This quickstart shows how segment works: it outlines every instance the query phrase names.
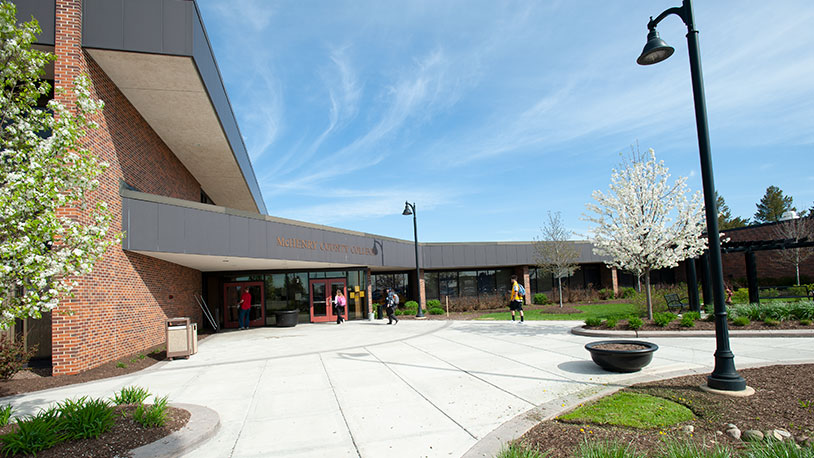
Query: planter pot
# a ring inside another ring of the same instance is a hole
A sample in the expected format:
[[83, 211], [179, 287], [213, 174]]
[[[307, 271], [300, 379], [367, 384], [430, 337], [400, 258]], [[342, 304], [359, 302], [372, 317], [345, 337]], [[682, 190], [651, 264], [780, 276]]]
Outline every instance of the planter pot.
[[654, 352], [658, 349], [657, 345], [649, 342], [629, 340], [609, 340], [588, 343], [584, 346], [590, 353], [593, 361], [605, 370], [616, 372], [636, 372], [650, 363]]
[[286, 310], [284, 311], [275, 311], [276, 323], [276, 327], [295, 327], [298, 321], [299, 310]]

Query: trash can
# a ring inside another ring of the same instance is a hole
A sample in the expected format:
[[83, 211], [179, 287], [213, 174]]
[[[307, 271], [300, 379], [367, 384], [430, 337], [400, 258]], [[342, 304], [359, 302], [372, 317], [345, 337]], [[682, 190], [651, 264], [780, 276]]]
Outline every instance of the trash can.
[[193, 352], [193, 348], [192, 337], [193, 333], [192, 326], [188, 317], [182, 318], [171, 318], [166, 321], [166, 348], [167, 358], [172, 359], [180, 357], [188, 358]]
[[294, 327], [298, 322], [299, 310], [281, 310], [279, 311], [275, 311], [276, 323], [276, 327]]
[[384, 306], [380, 304], [376, 304], [376, 310], [377, 308], [376, 315], [377, 319], [383, 319], [383, 310]]

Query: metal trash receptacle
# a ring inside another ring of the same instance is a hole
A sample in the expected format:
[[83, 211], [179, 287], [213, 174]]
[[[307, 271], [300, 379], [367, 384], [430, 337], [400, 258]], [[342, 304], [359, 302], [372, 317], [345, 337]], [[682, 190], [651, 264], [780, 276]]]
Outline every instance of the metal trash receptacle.
[[169, 359], [180, 357], [188, 358], [192, 352], [192, 327], [189, 318], [171, 318], [166, 321], [166, 354]]

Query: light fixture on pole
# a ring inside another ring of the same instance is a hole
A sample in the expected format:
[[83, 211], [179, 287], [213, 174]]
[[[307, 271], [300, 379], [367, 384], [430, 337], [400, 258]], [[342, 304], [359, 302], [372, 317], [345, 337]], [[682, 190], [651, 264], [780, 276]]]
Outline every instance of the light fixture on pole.
[[707, 378], [707, 387], [724, 391], [746, 391], [746, 381], [737, 373], [734, 363], [734, 355], [730, 350], [726, 308], [717, 212], [704, 90], [697, 30], [695, 29], [693, 12], [691, 0], [683, 0], [682, 6], [668, 9], [661, 13], [655, 20], [651, 17], [647, 26], [649, 31], [647, 43], [636, 62], [641, 65], [649, 65], [663, 61], [673, 54], [674, 49], [661, 40], [656, 30], [657, 23], [673, 13], [682, 19], [688, 30], [687, 37], [696, 120], [709, 246], [709, 260], [712, 277], [712, 283], [715, 318], [716, 349], [714, 370]]
[[418, 309], [416, 317], [424, 318], [424, 315], [421, 304], [420, 281], [419, 259], [418, 250], [417, 227], [415, 203], [411, 204], [405, 200], [405, 207], [402, 215], [408, 216], [413, 215], [414, 229], [415, 251], [416, 273], [416, 293], [418, 297], [416, 302], [418, 303]]

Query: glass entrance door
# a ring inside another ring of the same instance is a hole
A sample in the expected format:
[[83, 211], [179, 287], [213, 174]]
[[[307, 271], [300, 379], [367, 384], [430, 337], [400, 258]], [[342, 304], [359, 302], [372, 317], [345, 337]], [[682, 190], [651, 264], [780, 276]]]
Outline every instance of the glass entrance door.
[[[337, 315], [332, 302], [338, 290], [342, 290], [347, 298], [346, 283], [346, 279], [312, 279], [309, 284], [310, 288], [310, 300], [311, 322], [327, 322], [336, 321]], [[347, 305], [344, 310], [343, 317], [347, 320], [348, 308]]]
[[239, 324], [239, 303], [242, 295], [247, 289], [251, 296], [251, 300], [249, 312], [249, 327], [263, 326], [265, 322], [264, 291], [264, 286], [263, 282], [236, 282], [224, 284], [224, 328], [237, 328]]

